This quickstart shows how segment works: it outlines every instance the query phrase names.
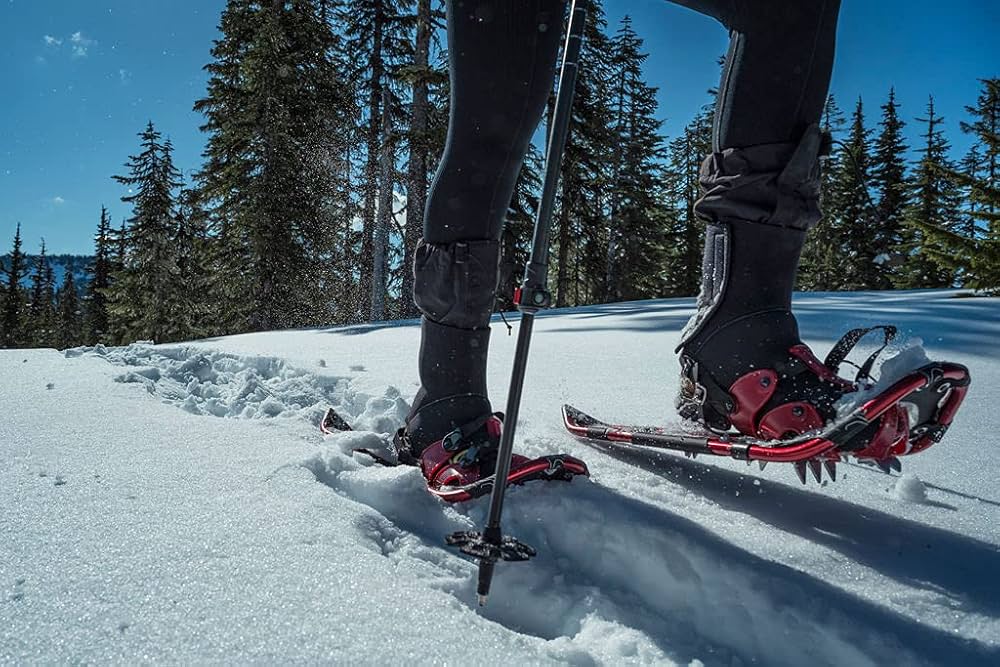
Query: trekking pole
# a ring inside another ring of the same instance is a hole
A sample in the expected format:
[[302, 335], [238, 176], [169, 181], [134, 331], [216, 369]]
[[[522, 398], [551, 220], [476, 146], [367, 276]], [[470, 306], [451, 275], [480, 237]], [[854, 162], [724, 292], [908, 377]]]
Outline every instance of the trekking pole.
[[550, 131], [546, 157], [546, 171], [535, 223], [532, 249], [521, 286], [515, 290], [514, 301], [522, 315], [517, 341], [509, 392], [486, 526], [482, 533], [463, 531], [448, 536], [447, 542], [479, 560], [478, 594], [479, 604], [484, 606], [489, 593], [495, 565], [498, 560], [518, 561], [530, 559], [536, 553], [534, 549], [511, 536], [503, 536], [500, 524], [507, 478], [509, 474], [515, 429], [517, 423], [534, 317], [537, 312], [551, 306], [551, 293], [547, 290], [549, 235], [552, 212], [562, 159], [569, 127], [576, 79], [586, 17], [587, 0], [573, 0], [561, 67], [555, 110]]

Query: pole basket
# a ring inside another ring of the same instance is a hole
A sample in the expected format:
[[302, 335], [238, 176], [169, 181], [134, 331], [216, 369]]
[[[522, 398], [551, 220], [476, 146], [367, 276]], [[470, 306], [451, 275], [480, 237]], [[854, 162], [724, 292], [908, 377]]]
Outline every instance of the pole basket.
[[481, 532], [475, 531], [459, 531], [446, 536], [446, 543], [451, 546], [455, 546], [463, 553], [476, 558], [483, 562], [495, 563], [501, 560], [508, 561], [527, 561], [537, 554], [535, 549], [511, 536], [502, 536], [498, 544], [490, 540]]

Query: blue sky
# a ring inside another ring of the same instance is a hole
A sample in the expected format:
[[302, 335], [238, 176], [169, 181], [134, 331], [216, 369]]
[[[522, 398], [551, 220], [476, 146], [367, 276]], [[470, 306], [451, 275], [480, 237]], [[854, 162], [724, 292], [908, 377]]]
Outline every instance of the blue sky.
[[[35, 252], [43, 236], [51, 252], [89, 253], [101, 203], [109, 207], [117, 225], [129, 210], [119, 199], [124, 190], [109, 177], [123, 172], [123, 164], [137, 149], [137, 134], [150, 119], [175, 142], [176, 163], [187, 176], [198, 168], [204, 139], [197, 129], [202, 119], [190, 107], [204, 93], [206, 65], [224, 0], [0, 0], [0, 163], [0, 254], [7, 251], [19, 220], [28, 251]], [[1000, 4], [992, 0], [879, 0], [844, 0], [832, 90], [848, 112], [859, 94], [864, 97], [869, 125], [873, 125], [890, 86], [895, 86], [912, 144], [920, 130], [911, 120], [923, 114], [928, 94], [933, 93], [958, 157], [970, 141], [957, 130], [966, 105], [975, 102], [979, 78], [1000, 75], [1000, 48], [994, 32], [1000, 21]], [[624, 13], [629, 13], [650, 54], [646, 69], [648, 81], [658, 87], [665, 133], [673, 136], [708, 99], [705, 91], [718, 79], [717, 57], [725, 51], [728, 35], [715, 21], [660, 0], [604, 0], [611, 33]]]

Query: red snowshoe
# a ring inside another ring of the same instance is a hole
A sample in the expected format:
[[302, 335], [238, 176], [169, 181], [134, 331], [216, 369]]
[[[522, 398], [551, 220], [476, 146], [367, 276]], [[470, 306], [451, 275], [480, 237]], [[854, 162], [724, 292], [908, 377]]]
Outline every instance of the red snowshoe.
[[[759, 462], [760, 467], [771, 461], [792, 462], [801, 481], [805, 483], [807, 469], [821, 482], [824, 469], [832, 480], [836, 480], [836, 463], [849, 456], [887, 471], [902, 469], [898, 457], [918, 453], [942, 439], [966, 395], [970, 379], [968, 370], [962, 365], [944, 362], [929, 362], [876, 392], [866, 385], [877, 351], [859, 369], [858, 377], [853, 383], [837, 376], [834, 370], [861, 336], [873, 329], [859, 329], [848, 333], [821, 364], [804, 345], [791, 353], [801, 360], [805, 370], [843, 387], [842, 396], [860, 392], [855, 405], [825, 422], [809, 403], [801, 400], [774, 405], [772, 398], [780, 375], [771, 369], [755, 370], [737, 379], [724, 395], [726, 400], [716, 402], [719, 410], [724, 410], [727, 429], [705, 429], [703, 433], [688, 433], [676, 428], [608, 424], [568, 405], [563, 408], [564, 424], [571, 433], [585, 439], [603, 441], [624, 446], [650, 447], [682, 451], [689, 456], [706, 454]], [[886, 344], [895, 334], [894, 327], [879, 327], [886, 331]]]
[[[495, 479], [494, 473], [502, 426], [501, 415], [493, 414], [454, 431], [425, 449], [419, 457], [419, 465], [428, 485], [430, 492], [450, 502], [464, 501], [491, 493]], [[507, 484], [521, 484], [530, 480], [569, 481], [576, 475], [589, 476], [585, 462], [568, 455], [547, 455], [531, 459], [513, 453]]]
[[[428, 491], [449, 502], [461, 502], [491, 493], [495, 481], [494, 472], [502, 427], [502, 415], [494, 412], [451, 432], [426, 448], [417, 457], [412, 454], [403, 428], [399, 429], [394, 438], [394, 456], [363, 449], [356, 449], [386, 466], [409, 465], [418, 466], [427, 481]], [[513, 454], [507, 484], [521, 484], [532, 480], [555, 481], [570, 481], [577, 475], [589, 476], [589, 471], [584, 461], [568, 455], [547, 455], [535, 458]], [[350, 430], [350, 426], [331, 408], [327, 412], [321, 423], [323, 433]]]

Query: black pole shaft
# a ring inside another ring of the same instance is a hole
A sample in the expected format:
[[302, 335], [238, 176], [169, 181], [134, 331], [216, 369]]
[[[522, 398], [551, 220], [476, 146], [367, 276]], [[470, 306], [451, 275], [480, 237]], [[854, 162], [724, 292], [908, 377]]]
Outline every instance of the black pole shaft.
[[[549, 245], [549, 236], [552, 215], [563, 155], [570, 125], [576, 78], [578, 73], [578, 64], [586, 18], [587, 0], [574, 0], [565, 44], [554, 115], [550, 132], [546, 157], [546, 171], [543, 183], [543, 190], [536, 218], [532, 248], [525, 271], [524, 285], [544, 290], [547, 284]], [[522, 304], [520, 309], [531, 308], [537, 304]]]
[[[505, 482], [509, 474], [515, 429], [518, 417], [535, 313], [549, 305], [550, 300], [547, 290], [549, 231], [561, 164], [571, 118], [571, 111], [586, 16], [586, 0], [573, 0], [568, 31], [564, 48], [555, 109], [548, 145], [543, 190], [536, 218], [532, 248], [521, 289], [522, 301], [519, 306], [522, 316], [520, 324], [500, 446], [484, 539], [499, 546], [502, 539], [500, 525], [506, 486]], [[479, 568], [478, 595], [482, 604], [489, 593], [495, 562], [482, 558]]]

